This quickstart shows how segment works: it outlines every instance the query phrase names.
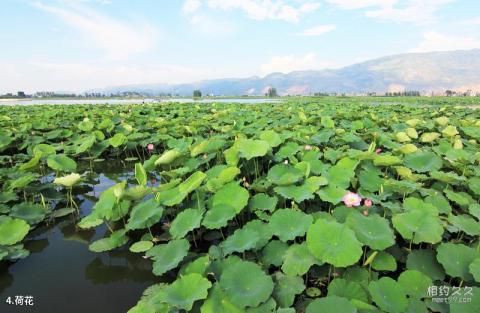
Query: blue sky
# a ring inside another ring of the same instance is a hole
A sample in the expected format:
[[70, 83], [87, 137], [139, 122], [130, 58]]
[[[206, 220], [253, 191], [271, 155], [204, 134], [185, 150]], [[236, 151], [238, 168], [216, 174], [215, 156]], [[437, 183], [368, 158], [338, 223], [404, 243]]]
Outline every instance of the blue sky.
[[78, 91], [109, 86], [152, 83], [176, 83], [227, 77], [263, 76], [272, 72], [289, 72], [294, 70], [335, 68], [382, 56], [401, 53], [480, 48], [480, 1], [472, 0], [149, 0], [3, 0], [0, 15], [0, 92], [54, 90]]

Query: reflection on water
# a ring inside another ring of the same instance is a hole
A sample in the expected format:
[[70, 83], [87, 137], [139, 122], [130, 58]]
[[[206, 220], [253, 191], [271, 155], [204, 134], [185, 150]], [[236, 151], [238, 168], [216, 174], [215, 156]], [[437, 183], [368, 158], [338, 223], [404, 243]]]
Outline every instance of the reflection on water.
[[[102, 253], [93, 253], [88, 250], [88, 244], [107, 235], [107, 230], [103, 225], [95, 229], [83, 230], [76, 226], [79, 216], [70, 215], [65, 217], [39, 225], [29, 236], [25, 243], [25, 248], [31, 252], [30, 256], [14, 263], [0, 262], [0, 312], [43, 312], [47, 313], [66, 312], [100, 312], [104, 313], [125, 312], [136, 303], [145, 288], [161, 281], [151, 273], [151, 261], [142, 258], [141, 254], [133, 254], [125, 247], [119, 250]], [[81, 216], [89, 214], [99, 195], [103, 191], [121, 180], [131, 180], [133, 176], [132, 172], [125, 173], [121, 167], [122, 174], [115, 174], [114, 170], [120, 171], [119, 167], [94, 164], [105, 171], [101, 174], [85, 178], [83, 185], [75, 188], [75, 198], [81, 209]], [[32, 295], [34, 299], [34, 307], [17, 307], [5, 304], [5, 299], [18, 295]], [[61, 208], [65, 206], [65, 195], [61, 191], [51, 191], [46, 197]], [[129, 165], [129, 169], [134, 167]]]

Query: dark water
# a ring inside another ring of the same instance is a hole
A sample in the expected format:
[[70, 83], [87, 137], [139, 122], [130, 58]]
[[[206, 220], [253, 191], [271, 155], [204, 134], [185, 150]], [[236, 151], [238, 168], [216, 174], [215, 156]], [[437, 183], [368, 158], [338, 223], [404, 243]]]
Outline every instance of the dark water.
[[[92, 241], [104, 237], [108, 232], [104, 226], [89, 230], [82, 230], [77, 228], [78, 217], [71, 215], [58, 220], [49, 226], [43, 224], [25, 241], [25, 248], [30, 251], [31, 255], [14, 263], [0, 262], [0, 312], [43, 312], [47, 313], [68, 312], [100, 312], [104, 313], [125, 312], [136, 304], [144, 289], [160, 280], [151, 273], [151, 261], [143, 259], [141, 255], [130, 253], [127, 247], [104, 253], [93, 253], [88, 250], [88, 246]], [[132, 173], [122, 176], [104, 173], [91, 179], [92, 183], [82, 187], [90, 191], [77, 196], [77, 203], [81, 204], [81, 216], [89, 213], [99, 193], [121, 180], [129, 179]], [[4, 301], [11, 296], [13, 301], [17, 295], [32, 295], [34, 306], [21, 306], [9, 305]], [[105, 170], [107, 168], [99, 164], [98, 166]]]

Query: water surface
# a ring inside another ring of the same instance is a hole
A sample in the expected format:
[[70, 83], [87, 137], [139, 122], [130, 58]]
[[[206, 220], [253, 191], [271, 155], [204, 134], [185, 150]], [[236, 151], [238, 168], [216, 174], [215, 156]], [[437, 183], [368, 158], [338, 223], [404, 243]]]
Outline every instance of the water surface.
[[[25, 243], [25, 248], [30, 251], [31, 255], [14, 263], [0, 262], [0, 312], [5, 313], [11, 312], [78, 313], [96, 312], [109, 313], [125, 312], [136, 304], [144, 289], [161, 280], [152, 274], [151, 261], [142, 258], [141, 254], [130, 253], [127, 247], [104, 253], [93, 253], [88, 250], [88, 245], [93, 241], [109, 235], [104, 225], [87, 231], [76, 227], [79, 217], [71, 215], [60, 219], [49, 225], [42, 224], [30, 235]], [[96, 171], [104, 171], [100, 174], [86, 179], [86, 183], [77, 190], [76, 200], [81, 206], [81, 215], [87, 215], [101, 192], [119, 181], [132, 179], [133, 173], [117, 174], [108, 171], [121, 171], [123, 167], [110, 163], [95, 164]], [[4, 301], [10, 296], [13, 300], [16, 295], [31, 295], [34, 299], [34, 307], [7, 305]], [[131, 169], [134, 165], [127, 165], [126, 168]], [[45, 179], [50, 180], [52, 176]]]

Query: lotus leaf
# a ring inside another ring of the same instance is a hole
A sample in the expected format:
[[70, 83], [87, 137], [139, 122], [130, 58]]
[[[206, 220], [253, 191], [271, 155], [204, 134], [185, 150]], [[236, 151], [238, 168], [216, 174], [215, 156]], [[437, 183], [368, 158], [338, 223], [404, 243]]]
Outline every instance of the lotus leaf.
[[362, 245], [357, 239], [353, 231], [345, 224], [341, 224], [337, 222], [320, 219], [311, 225], [307, 233], [307, 247], [312, 254], [321, 261], [327, 263], [331, 264], [337, 267], [345, 267], [356, 263], [360, 258], [362, 254]]

